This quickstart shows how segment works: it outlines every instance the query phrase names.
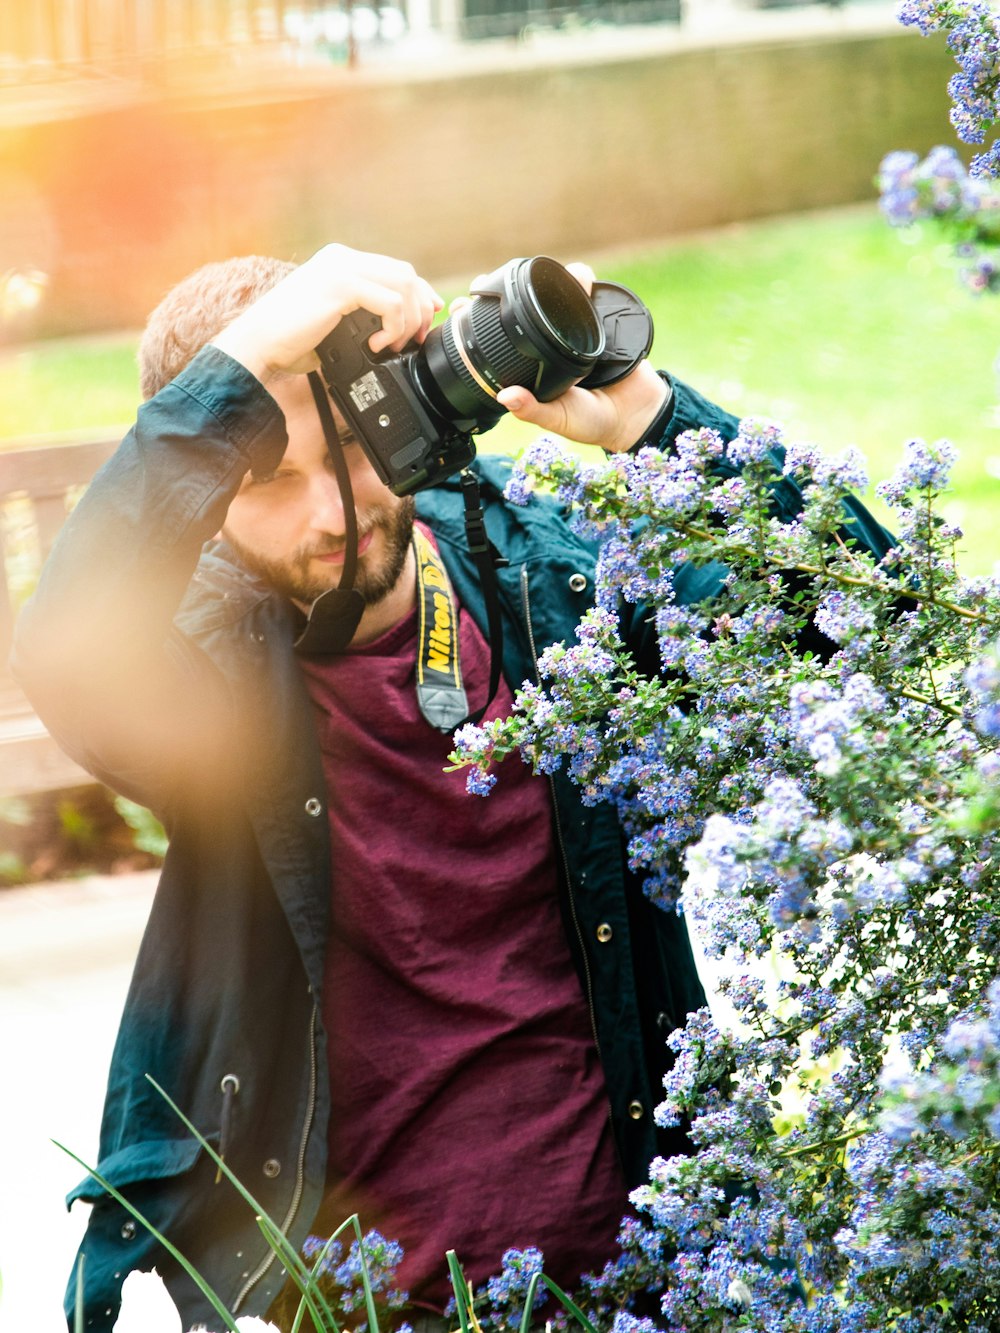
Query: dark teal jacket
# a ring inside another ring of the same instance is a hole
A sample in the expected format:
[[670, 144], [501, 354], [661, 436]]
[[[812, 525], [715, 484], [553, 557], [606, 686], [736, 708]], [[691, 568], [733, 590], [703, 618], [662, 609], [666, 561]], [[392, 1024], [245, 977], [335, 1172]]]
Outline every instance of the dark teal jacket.
[[[13, 665], [43, 719], [67, 750], [102, 781], [155, 810], [168, 827], [170, 846], [135, 969], [112, 1061], [97, 1166], [196, 1265], [235, 1314], [264, 1314], [283, 1282], [252, 1214], [143, 1076], [151, 1074], [216, 1146], [226, 1118], [226, 1161], [297, 1246], [309, 1232], [324, 1190], [329, 1087], [319, 1005], [331, 878], [324, 778], [309, 703], [292, 648], [295, 611], [212, 540], [248, 466], [273, 467], [285, 447], [284, 423], [275, 403], [243, 369], [210, 347], [140, 412], [136, 426], [97, 477], [65, 526], [36, 592], [20, 619]], [[608, 806], [584, 807], [572, 782], [559, 773], [551, 781], [566, 927], [604, 1066], [616, 1140], [629, 1184], [641, 1183], [653, 1154], [687, 1149], [679, 1131], [656, 1131], [652, 1118], [668, 1056], [663, 1039], [704, 1001], [682, 919], [653, 907], [625, 863], [616, 817]], [[504, 626], [504, 673], [512, 686], [534, 677], [537, 651], [567, 639], [593, 596], [596, 549], [571, 531], [557, 505], [546, 498], [516, 509], [501, 499], [507, 464], [484, 458], [478, 462], [490, 539], [509, 563], [499, 574]], [[159, 1268], [186, 1322], [217, 1322], [205, 1300], [156, 1241], [89, 1178], [70, 1195], [94, 1204], [86, 1237], [86, 1328], [110, 1330], [128, 1270]], [[461, 600], [485, 629], [483, 597], [466, 546], [458, 485], [448, 484], [418, 497]], [[663, 447], [688, 426], [712, 425], [731, 438], [737, 421], [678, 383]], [[655, 663], [653, 630], [640, 609], [626, 607], [625, 632], [641, 661]], [[689, 602], [716, 591], [722, 570], [685, 573], [684, 596]], [[795, 512], [799, 494], [788, 484], [778, 498], [778, 508]], [[389, 797], [372, 820], [392, 817]]]

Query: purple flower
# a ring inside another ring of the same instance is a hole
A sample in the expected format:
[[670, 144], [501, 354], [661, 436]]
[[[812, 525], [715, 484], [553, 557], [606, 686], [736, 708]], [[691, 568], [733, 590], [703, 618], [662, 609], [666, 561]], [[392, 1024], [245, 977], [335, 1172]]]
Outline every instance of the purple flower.
[[947, 489], [951, 470], [957, 458], [957, 452], [950, 442], [942, 439], [931, 445], [920, 439], [913, 439], [905, 446], [903, 462], [890, 480], [876, 487], [876, 493], [892, 505], [898, 506], [906, 504], [911, 493], [928, 491], [939, 492]]

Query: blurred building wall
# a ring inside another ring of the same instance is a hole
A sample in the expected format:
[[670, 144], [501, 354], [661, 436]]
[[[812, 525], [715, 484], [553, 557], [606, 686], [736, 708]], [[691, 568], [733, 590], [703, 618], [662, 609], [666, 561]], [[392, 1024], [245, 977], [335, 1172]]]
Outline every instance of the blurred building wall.
[[873, 198], [873, 175], [885, 151], [955, 141], [947, 120], [946, 80], [954, 65], [944, 45], [895, 28], [884, 34], [756, 42], [573, 62], [538, 61], [464, 73], [422, 75], [383, 71], [333, 71], [323, 85], [261, 76], [259, 88], [128, 98], [113, 108], [69, 115], [26, 114], [0, 131], [0, 271], [23, 263], [51, 274], [38, 333], [136, 325], [171, 283], [205, 260], [254, 251], [301, 259], [329, 238], [406, 257], [433, 278], [468, 277], [518, 254], [548, 252], [565, 259], [735, 220]]

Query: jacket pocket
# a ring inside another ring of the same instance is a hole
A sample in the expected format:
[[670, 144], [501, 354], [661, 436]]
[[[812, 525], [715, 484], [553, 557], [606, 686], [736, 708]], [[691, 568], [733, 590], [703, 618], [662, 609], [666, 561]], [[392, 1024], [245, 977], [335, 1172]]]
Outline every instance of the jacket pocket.
[[[192, 1168], [203, 1150], [199, 1142], [191, 1137], [180, 1140], [153, 1140], [127, 1145], [99, 1161], [96, 1168], [99, 1174], [117, 1189], [140, 1182], [163, 1180], [184, 1174]], [[66, 1205], [68, 1209], [78, 1200], [93, 1204], [108, 1196], [103, 1186], [89, 1174], [66, 1197]]]

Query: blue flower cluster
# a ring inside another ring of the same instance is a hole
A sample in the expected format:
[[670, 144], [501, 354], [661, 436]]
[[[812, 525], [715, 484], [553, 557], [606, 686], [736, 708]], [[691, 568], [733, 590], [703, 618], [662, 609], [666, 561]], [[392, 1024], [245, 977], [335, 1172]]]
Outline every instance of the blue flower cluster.
[[[1000, 47], [1000, 19], [984, 0], [903, 0], [896, 13], [903, 24], [916, 27], [925, 35], [942, 30], [948, 33], [948, 44], [960, 69], [948, 83], [953, 102], [951, 120], [958, 136], [963, 142], [978, 144], [984, 143], [989, 128], [1000, 116], [1000, 71], [997, 64], [997, 52]], [[971, 166], [974, 176], [996, 176], [1000, 167], [1000, 143], [995, 142], [987, 152], [976, 156]]]
[[898, 510], [913, 506], [912, 496], [922, 497], [929, 493], [941, 493], [947, 489], [951, 472], [957, 457], [957, 451], [948, 440], [940, 440], [929, 446], [923, 439], [913, 439], [906, 443], [902, 462], [891, 479], [876, 486], [876, 493]]
[[949, 147], [938, 146], [922, 161], [916, 153], [898, 151], [888, 154], [882, 161], [877, 180], [880, 191], [880, 206], [889, 223], [899, 228], [930, 220], [952, 237], [960, 281], [975, 295], [1000, 290], [1000, 270], [992, 252], [1000, 242], [1000, 189], [994, 179], [970, 176], [955, 150]]
[[979, 1007], [951, 1021], [940, 1043], [938, 1061], [933, 1067], [914, 1070], [910, 1067], [892, 1069], [882, 1078], [887, 1103], [879, 1118], [879, 1128], [890, 1140], [906, 1142], [921, 1132], [938, 1130], [958, 1140], [985, 1133], [1000, 1142], [1000, 982], [993, 982], [988, 991], [985, 1013]]
[[887, 219], [893, 226], [907, 226], [917, 221], [934, 218], [972, 217], [990, 194], [984, 184], [970, 177], [956, 151], [948, 146], [936, 146], [923, 161], [913, 152], [895, 150], [885, 156], [880, 165], [877, 181], [880, 192], [880, 208]]
[[997, 641], [968, 667], [964, 677], [975, 707], [974, 725], [985, 737], [1000, 738], [1000, 641]]
[[[501, 1262], [501, 1273], [488, 1279], [484, 1287], [477, 1293], [476, 1308], [477, 1318], [489, 1328], [499, 1333], [520, 1329], [530, 1282], [535, 1275], [542, 1273], [544, 1260], [541, 1251], [534, 1247], [528, 1247], [522, 1250], [512, 1248], [504, 1252]], [[547, 1289], [539, 1283], [534, 1293], [533, 1309], [537, 1309], [544, 1304], [549, 1295]]]
[[850, 1261], [845, 1299], [871, 1302], [873, 1294], [888, 1291], [901, 1310], [911, 1309], [903, 1328], [989, 1331], [1000, 1321], [1000, 1290], [993, 1279], [1000, 1265], [1000, 1198], [997, 1187], [1000, 1146], [1000, 984], [994, 982], [982, 1003], [950, 1023], [931, 1066], [896, 1070], [884, 1077], [885, 1103], [873, 1129], [853, 1142], [847, 1166], [857, 1194], [850, 1219], [835, 1237], [839, 1249]]
[[[396, 1272], [403, 1258], [403, 1248], [395, 1241], [389, 1240], [372, 1228], [359, 1240], [353, 1240], [345, 1253], [343, 1243], [338, 1239], [308, 1235], [302, 1246], [303, 1257], [311, 1262], [313, 1278], [327, 1300], [332, 1300], [341, 1314], [350, 1317], [364, 1312], [366, 1307], [364, 1279], [365, 1273], [378, 1308], [391, 1311], [404, 1308], [409, 1296], [394, 1285]], [[364, 1333], [366, 1322], [355, 1324], [360, 1333]]]

